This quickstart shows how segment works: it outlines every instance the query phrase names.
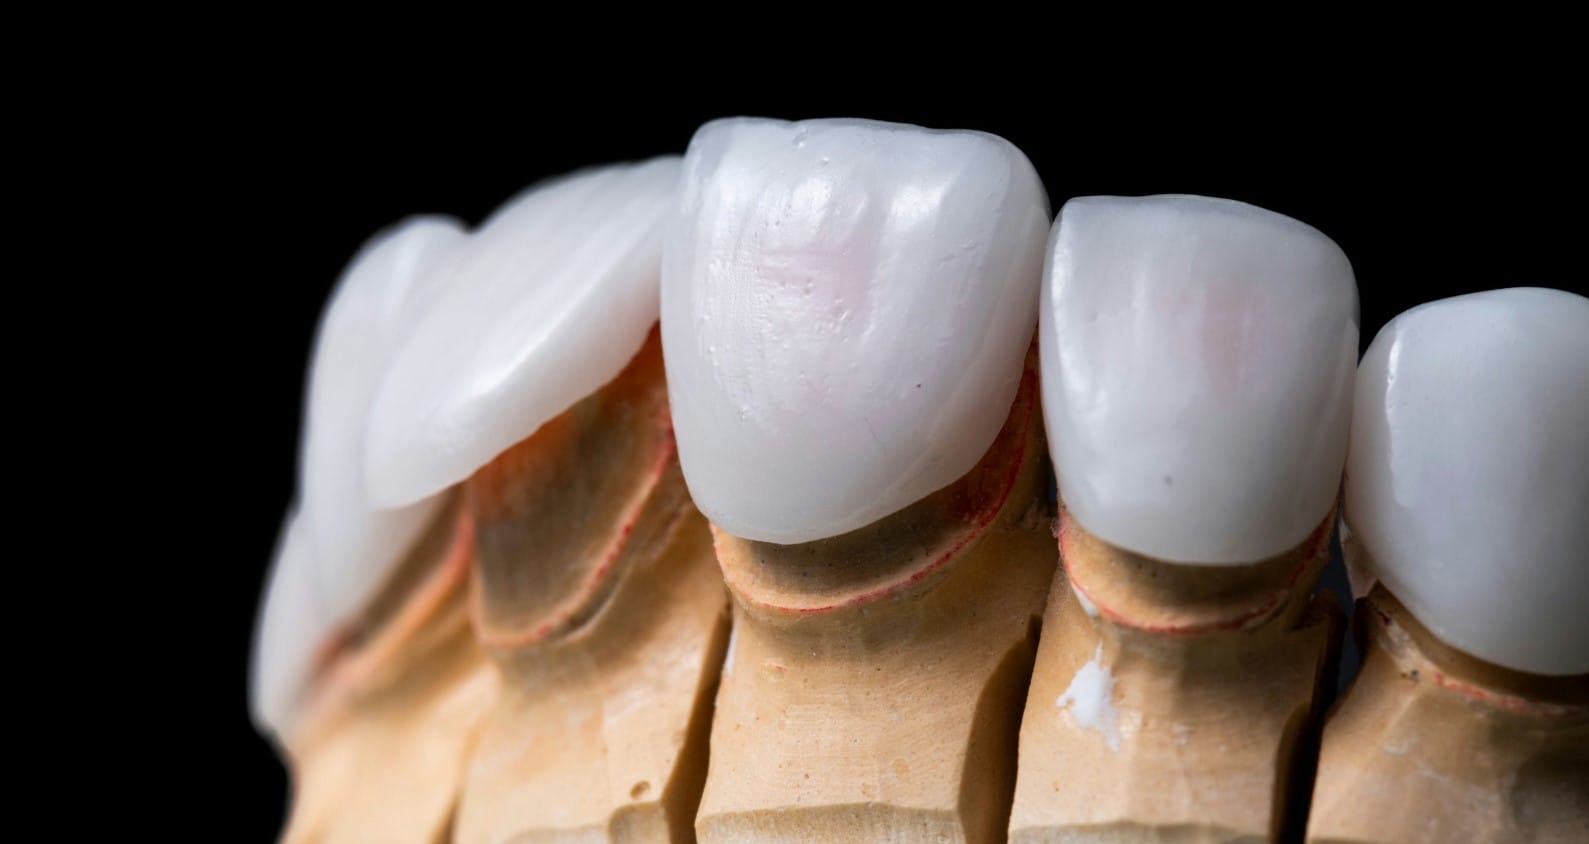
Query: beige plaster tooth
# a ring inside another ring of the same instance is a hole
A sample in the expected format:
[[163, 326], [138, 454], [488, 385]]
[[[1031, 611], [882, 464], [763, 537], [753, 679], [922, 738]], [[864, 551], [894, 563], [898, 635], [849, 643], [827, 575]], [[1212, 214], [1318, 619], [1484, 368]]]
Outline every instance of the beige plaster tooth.
[[658, 338], [655, 332], [619, 377], [549, 422], [471, 477], [465, 490], [480, 533], [472, 603], [475, 632], [495, 663], [502, 690], [470, 761], [454, 835], [457, 842], [688, 842], [705, 773], [712, 698], [728, 638], [727, 596], [714, 561], [708, 525], [691, 504], [675, 456]]
[[1332, 669], [1342, 621], [1329, 595], [1309, 596], [1328, 555], [1329, 516], [1300, 547], [1251, 566], [1169, 564], [1122, 550], [1090, 534], [1062, 510], [1059, 543], [1064, 573], [1055, 577], [1021, 726], [1018, 777], [1009, 827], [1010, 842], [1273, 841], [1298, 807], [1285, 804], [1298, 761], [1312, 737], [1321, 680]]
[[1004, 428], [980, 463], [962, 480], [887, 518], [838, 537], [787, 546], [746, 540], [714, 527], [718, 560], [734, 597], [735, 627], [712, 724], [711, 763], [696, 827], [701, 842], [835, 842], [1002, 841], [1015, 773], [1015, 738], [1044, 596], [1056, 568], [1050, 516], [1043, 501], [1047, 459], [1039, 414], [1034, 353]]
[[1373, 843], [1475, 841], [1512, 842], [1577, 842], [1589, 839], [1589, 675], [1547, 677], [1508, 670], [1473, 658], [1436, 640], [1383, 586], [1376, 586], [1357, 605], [1353, 626], [1363, 658], [1360, 674], [1331, 712], [1325, 728], [1307, 832], [1308, 842]]
[[472, 523], [455, 504], [447, 508], [381, 591], [362, 619], [322, 660], [311, 701], [285, 741], [295, 792], [283, 841], [292, 844], [379, 841], [443, 842], [449, 839], [456, 800], [470, 751], [497, 693], [497, 679], [468, 624], [467, 582], [474, 541]]

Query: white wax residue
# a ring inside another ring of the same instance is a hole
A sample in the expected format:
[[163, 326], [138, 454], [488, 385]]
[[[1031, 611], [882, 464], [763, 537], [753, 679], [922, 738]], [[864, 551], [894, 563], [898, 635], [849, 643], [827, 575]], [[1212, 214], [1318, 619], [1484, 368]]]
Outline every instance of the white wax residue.
[[1098, 618], [1098, 610], [1095, 604], [1079, 589], [1072, 585], [1072, 590], [1079, 604], [1087, 616], [1094, 618]]
[[739, 629], [737, 625], [731, 628], [730, 638], [727, 647], [722, 673], [726, 675], [733, 667]]
[[1069, 708], [1072, 719], [1082, 728], [1094, 730], [1103, 736], [1111, 751], [1119, 752], [1120, 738], [1117, 723], [1117, 714], [1112, 702], [1114, 679], [1102, 662], [1102, 647], [1100, 643], [1092, 658], [1079, 669], [1065, 691], [1056, 699], [1056, 706], [1062, 709]]

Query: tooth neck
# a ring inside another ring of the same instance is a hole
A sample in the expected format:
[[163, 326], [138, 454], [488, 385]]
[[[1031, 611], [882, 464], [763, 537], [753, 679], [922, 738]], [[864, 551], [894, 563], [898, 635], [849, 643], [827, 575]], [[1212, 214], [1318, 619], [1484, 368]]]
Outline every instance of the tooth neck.
[[1203, 566], [1169, 563], [1121, 549], [1090, 533], [1065, 509], [1060, 509], [1058, 542], [1062, 561], [1073, 589], [1096, 609], [1099, 619], [1120, 628], [1152, 636], [1187, 637], [1251, 631], [1281, 622], [1278, 628], [1286, 630], [1306, 606], [1306, 599], [1328, 558], [1328, 536], [1335, 517], [1333, 510], [1298, 547], [1269, 559], [1242, 566]]
[[478, 553], [472, 592], [472, 615], [477, 636], [487, 648], [500, 653], [520, 651], [544, 643], [578, 636], [602, 612], [637, 557], [648, 553], [691, 508], [674, 451], [658, 335], [654, 329], [639, 353], [613, 381], [550, 421], [476, 473], [466, 484], [468, 506], [476, 520]]
[[1412, 679], [1426, 679], [1432, 692], [1458, 696], [1477, 706], [1524, 717], [1589, 723], [1589, 675], [1547, 676], [1516, 671], [1486, 662], [1445, 644], [1416, 619], [1387, 589], [1379, 583], [1359, 602], [1358, 631], [1361, 637], [1371, 637], [1392, 656]]
[[977, 466], [957, 482], [878, 522], [836, 537], [788, 546], [745, 539], [713, 527], [714, 543], [726, 583], [745, 613], [772, 626], [799, 630], [846, 629], [865, 617], [873, 625], [914, 597], [935, 588], [955, 562], [1004, 516], [1014, 520], [1041, 512], [1042, 459], [1041, 434], [1036, 408], [1038, 393], [1035, 355], [1029, 355], [1019, 390], [1004, 426]]
[[1308, 841], [1534, 841], [1581, 840], [1585, 805], [1582, 790], [1584, 760], [1589, 759], [1589, 675], [1550, 677], [1523, 674], [1486, 663], [1441, 644], [1387, 589], [1376, 585], [1358, 603], [1352, 626], [1363, 658], [1360, 672], [1333, 707], [1325, 727], [1307, 834]]

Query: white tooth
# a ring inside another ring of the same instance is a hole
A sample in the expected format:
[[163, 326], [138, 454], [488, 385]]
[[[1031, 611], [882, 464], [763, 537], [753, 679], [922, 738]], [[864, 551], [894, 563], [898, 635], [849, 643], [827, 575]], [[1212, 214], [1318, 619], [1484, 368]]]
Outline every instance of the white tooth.
[[398, 354], [372, 410], [364, 468], [372, 500], [387, 506], [406, 505], [452, 486], [616, 375], [638, 350], [658, 315], [657, 291], [661, 218], [672, 205], [679, 164], [676, 157], [582, 172], [526, 191], [491, 217], [457, 254], [444, 291]]
[[1589, 673], [1589, 477], [1589, 299], [1556, 290], [1518, 288], [1467, 295], [1423, 305], [1401, 314], [1376, 335], [1358, 373], [1344, 514], [1386, 587], [1442, 640], [1477, 657], [1516, 670], [1552, 675]]
[[256, 625], [250, 676], [250, 706], [253, 719], [261, 731], [279, 736], [286, 730], [312, 669], [314, 655], [334, 628], [320, 600], [314, 580], [315, 560], [312, 545], [301, 515], [289, 516], [277, 546], [262, 607]]
[[301, 504], [283, 532], [267, 589], [256, 636], [251, 697], [254, 717], [262, 727], [279, 733], [285, 726], [309, 676], [314, 656], [339, 621], [352, 617], [366, 604], [432, 517], [437, 502], [431, 499], [400, 510], [378, 510], [364, 495], [361, 457], [370, 402], [397, 344], [434, 295], [437, 280], [433, 269], [464, 238], [458, 223], [448, 218], [414, 218], [376, 236], [360, 250], [339, 282], [321, 321], [311, 366], [300, 468]]
[[782, 121], [735, 119], [706, 124], [693, 138], [686, 159], [678, 212], [667, 234], [663, 273], [663, 339], [680, 460], [696, 504], [720, 527], [743, 538], [790, 543], [836, 535], [885, 517], [961, 477], [981, 458], [1009, 412], [1032, 335], [1047, 206], [1042, 184], [1024, 154], [999, 137], [975, 132], [936, 132], [910, 126], [856, 120]]
[[1081, 197], [1064, 205], [1052, 239], [1041, 320], [1044, 410], [1062, 499], [1081, 525], [1115, 546], [1167, 561], [1203, 564], [1243, 564], [1277, 555], [1301, 543], [1329, 513], [1338, 492], [1350, 417], [1351, 389], [1358, 338], [1357, 293], [1351, 267], [1341, 250], [1322, 233], [1296, 220], [1239, 202], [1195, 196]]
[[432, 517], [439, 498], [431, 498], [400, 509], [380, 509], [368, 499], [364, 483], [362, 458], [371, 403], [397, 348], [435, 298], [444, 280], [436, 270], [458, 247], [465, 237], [456, 220], [430, 217], [413, 219], [371, 240], [349, 266], [323, 316], [312, 361], [301, 469], [302, 506], [319, 564], [315, 570], [323, 600], [334, 617], [346, 618], [361, 610]]

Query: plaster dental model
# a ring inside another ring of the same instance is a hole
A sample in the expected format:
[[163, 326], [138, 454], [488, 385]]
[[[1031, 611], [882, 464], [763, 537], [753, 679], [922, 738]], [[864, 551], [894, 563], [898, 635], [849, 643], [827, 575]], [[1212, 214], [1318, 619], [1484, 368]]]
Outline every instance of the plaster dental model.
[[661, 329], [680, 457], [691, 494], [712, 523], [717, 559], [734, 598], [735, 623], [713, 717], [710, 768], [695, 829], [701, 841], [995, 841], [1001, 838], [1014, 772], [1014, 735], [1043, 599], [1056, 564], [1044, 499], [1043, 445], [1032, 343], [1047, 206], [1042, 185], [1025, 156], [1000, 137], [856, 120], [778, 121], [733, 118], [704, 125], [691, 142], [664, 251]]
[[366, 462], [370, 487], [382, 502], [397, 507], [461, 481], [477, 539], [471, 611], [475, 635], [500, 671], [500, 693], [473, 749], [452, 834], [455, 841], [686, 841], [704, 777], [711, 698], [727, 637], [727, 597], [714, 563], [705, 521], [690, 503], [675, 456], [656, 321], [662, 220], [674, 201], [678, 158], [583, 172], [526, 192], [486, 222], [449, 270], [453, 278], [397, 356], [373, 409]]
[[1341, 624], [1326, 598], [1309, 598], [1327, 556], [1348, 431], [1358, 332], [1357, 294], [1351, 266], [1336, 244], [1306, 224], [1241, 202], [1193, 196], [1084, 197], [1066, 203], [1053, 232], [1040, 311], [1043, 404], [1061, 500], [1058, 542], [1065, 575], [1055, 577], [1020, 731], [1018, 780], [1009, 825], [1010, 841], [1273, 840], [1284, 822], [1283, 795]]
[[1375, 337], [1359, 368], [1345, 496], [1346, 549], [1355, 569], [1377, 579], [1357, 605], [1355, 627], [1364, 657], [1358, 679], [1332, 712], [1324, 736], [1307, 837], [1316, 842], [1589, 841], [1589, 554], [1589, 300], [1560, 291], [1518, 287], [1436, 301], [1400, 314]]
[[[299, 779], [288, 841], [685, 840], [704, 778], [706, 721], [727, 632], [727, 603], [704, 522], [689, 501], [674, 454], [656, 322], [661, 220], [674, 198], [677, 158], [582, 172], [524, 192], [470, 235], [437, 221], [414, 222], [360, 257], [327, 314], [311, 391], [302, 512], [286, 533], [259, 640], [257, 708], [274, 728], [307, 685], [318, 704], [287, 737]], [[367, 640], [345, 657], [338, 652], [311, 676], [312, 652], [326, 641]], [[417, 544], [415, 522], [435, 525]], [[392, 563], [407, 546], [410, 563]]]
[[473, 536], [451, 489], [440, 487], [400, 508], [384, 508], [369, 499], [363, 483], [362, 458], [369, 406], [395, 350], [441, 291], [443, 276], [437, 270], [457, 254], [466, 237], [454, 220], [420, 217], [379, 236], [362, 250], [343, 276], [322, 320], [311, 367], [297, 503], [277, 552], [256, 639], [251, 694], [256, 723], [279, 742], [292, 770], [295, 796], [284, 841], [434, 840], [445, 834], [471, 739], [493, 696], [495, 679], [469, 630], [462, 600]]

